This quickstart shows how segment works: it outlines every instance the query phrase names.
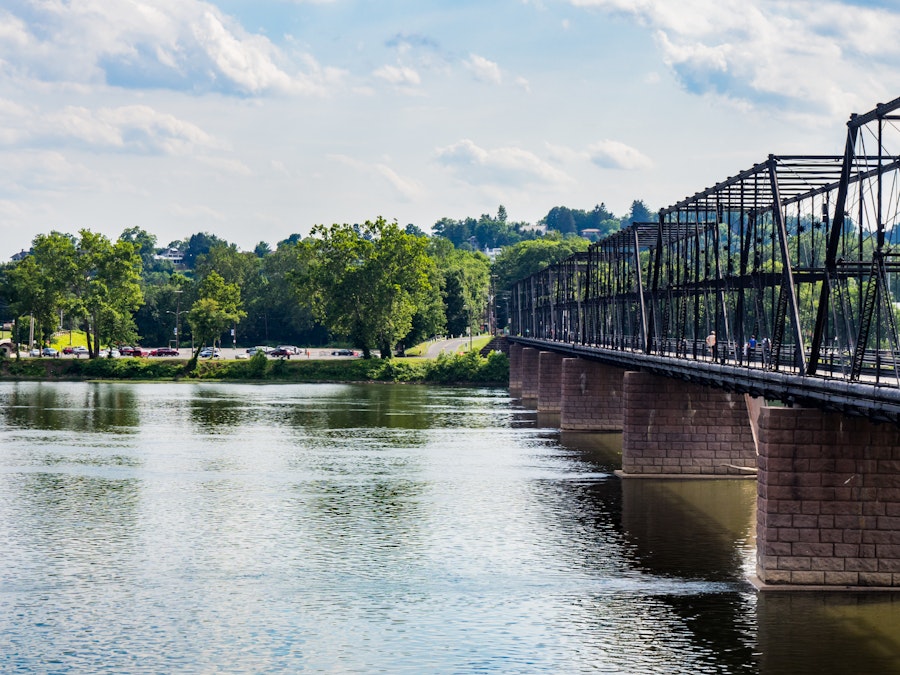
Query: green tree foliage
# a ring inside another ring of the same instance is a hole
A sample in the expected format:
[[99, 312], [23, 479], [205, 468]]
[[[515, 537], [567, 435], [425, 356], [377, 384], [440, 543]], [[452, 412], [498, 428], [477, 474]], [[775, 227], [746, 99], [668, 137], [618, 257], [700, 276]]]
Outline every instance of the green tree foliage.
[[630, 211], [622, 220], [621, 225], [623, 228], [636, 222], [658, 222], [658, 217], [653, 214], [642, 200], [633, 200]]
[[122, 239], [112, 243], [106, 236], [81, 229], [74, 262], [75, 276], [70, 285], [68, 308], [71, 314], [85, 320], [84, 327], [88, 337], [88, 347], [91, 358], [98, 355], [102, 344], [133, 341], [137, 334], [132, 313], [142, 304], [143, 298], [140, 285], [141, 259], [135, 244]]
[[10, 293], [12, 301], [11, 305], [16, 317], [30, 316], [34, 320], [37, 342], [42, 343], [49, 338], [57, 324], [58, 312], [64, 307], [70, 282], [75, 276], [74, 258], [75, 254], [75, 244], [72, 236], [56, 232], [45, 235], [40, 235], [33, 240], [31, 253], [12, 268], [9, 272]]
[[242, 329], [241, 335], [254, 344], [268, 344], [275, 338], [283, 343], [304, 344], [323, 344], [327, 339], [327, 332], [316, 323], [312, 315], [309, 302], [299, 294], [297, 287], [292, 281], [292, 275], [305, 269], [305, 261], [301, 255], [301, 248], [295, 243], [282, 242], [277, 249], [261, 259], [258, 273], [245, 287], [245, 305], [248, 315], [247, 325]]
[[222, 276], [215, 271], [210, 271], [200, 284], [198, 300], [194, 302], [186, 318], [198, 343], [194, 357], [198, 356], [203, 344], [215, 345], [220, 339], [222, 333], [234, 326], [247, 315], [242, 307], [240, 287], [236, 284], [227, 283]]
[[551, 209], [541, 222], [550, 232], [555, 231], [564, 234], [575, 234], [579, 235], [586, 230], [597, 230], [600, 238], [606, 236], [620, 229], [620, 221], [602, 203], [597, 205], [590, 211], [586, 211], [559, 206]]
[[467, 329], [476, 330], [486, 313], [490, 280], [490, 262], [484, 253], [455, 249], [445, 240], [437, 238], [430, 244], [430, 249], [440, 271], [446, 328], [451, 335], [464, 335]]
[[15, 299], [14, 305], [19, 316], [26, 314], [34, 316], [41, 340], [47, 339], [57, 324], [57, 312], [64, 312], [82, 323], [87, 334], [90, 356], [97, 357], [101, 344], [121, 339], [132, 339], [135, 333], [132, 313], [142, 302], [140, 283], [141, 259], [133, 243], [122, 240], [113, 243], [103, 235], [81, 229], [80, 239], [56, 232], [36, 237], [30, 254], [10, 271], [10, 280]]
[[142, 269], [146, 271], [153, 270], [163, 264], [166, 268], [171, 267], [171, 263], [167, 261], [159, 261], [155, 259], [157, 243], [157, 237], [154, 235], [139, 227], [135, 226], [124, 229], [119, 239], [133, 244], [142, 261]]
[[493, 217], [488, 214], [482, 214], [479, 219], [470, 218], [455, 220], [445, 217], [435, 223], [432, 230], [435, 235], [448, 239], [458, 248], [470, 250], [481, 250], [511, 245], [521, 241], [536, 238], [540, 233], [529, 224], [522, 222], [508, 222], [508, 216], [505, 207], [500, 205], [497, 216]]
[[313, 236], [301, 243], [306, 266], [295, 275], [298, 287], [311, 303], [315, 316], [335, 334], [345, 336], [368, 358], [374, 349], [378, 349], [382, 357], [389, 357], [394, 346], [410, 332], [414, 315], [431, 290], [431, 268], [434, 263], [427, 253], [427, 240], [404, 232], [396, 225], [379, 218], [374, 222], [367, 221], [363, 226], [335, 225], [328, 228], [320, 226], [313, 230]]
[[189, 269], [193, 269], [199, 257], [206, 254], [217, 244], [225, 244], [227, 247], [227, 242], [214, 235], [204, 232], [193, 234], [186, 242], [176, 243], [175, 247], [183, 251], [184, 255], [183, 264]]
[[186, 321], [187, 311], [196, 299], [196, 285], [191, 279], [178, 272], [167, 275], [159, 273], [145, 274], [142, 279], [144, 302], [135, 314], [135, 322], [143, 344], [154, 345], [166, 345], [176, 338], [179, 344], [190, 334], [189, 325]]
[[589, 243], [586, 239], [574, 237], [560, 238], [552, 238], [548, 237], [539, 240], [527, 241], [504, 249], [497, 258], [494, 264], [494, 272], [497, 278], [497, 289], [505, 292], [513, 283], [538, 271], [551, 264], [557, 263], [575, 253], [581, 251], [586, 251]]

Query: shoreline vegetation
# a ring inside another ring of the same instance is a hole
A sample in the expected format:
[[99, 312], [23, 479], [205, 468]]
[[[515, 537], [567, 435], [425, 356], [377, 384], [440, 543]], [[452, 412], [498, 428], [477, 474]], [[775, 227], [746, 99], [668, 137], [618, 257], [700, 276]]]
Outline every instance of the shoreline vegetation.
[[129, 381], [238, 381], [268, 383], [297, 383], [380, 382], [491, 386], [507, 386], [509, 374], [509, 358], [501, 352], [492, 352], [486, 358], [472, 351], [459, 354], [442, 354], [435, 359], [415, 358], [331, 360], [301, 359], [293, 360], [271, 359], [260, 353], [248, 360], [206, 360], [125, 358], [71, 359], [0, 359], [0, 381], [36, 380], [41, 381], [77, 381], [100, 380]]

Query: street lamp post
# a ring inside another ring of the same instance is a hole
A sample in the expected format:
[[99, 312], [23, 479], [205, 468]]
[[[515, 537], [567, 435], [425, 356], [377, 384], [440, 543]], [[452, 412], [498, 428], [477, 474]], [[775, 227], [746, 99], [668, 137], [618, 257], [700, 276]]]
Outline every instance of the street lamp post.
[[175, 339], [175, 348], [180, 349], [180, 325], [179, 321], [180, 313], [180, 294], [184, 291], [180, 290], [173, 291], [176, 295], [176, 311], [174, 312], [166, 309], [166, 313], [175, 315], [176, 324], [174, 329]]

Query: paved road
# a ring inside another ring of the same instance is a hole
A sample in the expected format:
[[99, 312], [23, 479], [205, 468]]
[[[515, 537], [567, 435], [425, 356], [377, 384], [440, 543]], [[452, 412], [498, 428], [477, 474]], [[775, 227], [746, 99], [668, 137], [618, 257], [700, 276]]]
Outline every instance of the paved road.
[[443, 352], [451, 354], [468, 348], [469, 340], [467, 336], [460, 338], [454, 338], [442, 340], [437, 340], [430, 343], [424, 355], [426, 358], [435, 358]]
[[[435, 358], [442, 353], [452, 354], [456, 352], [467, 350], [470, 340], [467, 336], [459, 338], [443, 339], [430, 342], [424, 356], [428, 358]], [[300, 354], [292, 355], [290, 359], [310, 359], [355, 358], [344, 356], [333, 356], [331, 348], [300, 348]], [[238, 354], [246, 355], [246, 348], [224, 347], [220, 349], [221, 359], [235, 359]], [[189, 359], [192, 353], [190, 348], [184, 347], [180, 351], [180, 358]], [[85, 356], [77, 357], [60, 353], [59, 358], [88, 358]], [[22, 357], [28, 357], [28, 351], [22, 350]], [[149, 351], [155, 347], [144, 347]], [[163, 359], [179, 357], [158, 357]]]
[[[291, 355], [290, 359], [346, 359], [355, 357], [343, 356], [332, 356], [332, 349], [316, 348], [309, 347], [307, 356], [307, 348], [302, 348], [299, 354]], [[246, 348], [238, 348], [226, 347], [219, 350], [221, 359], [236, 359], [238, 354], [241, 354], [243, 359], [246, 354]], [[191, 357], [192, 351], [189, 347], [180, 348], [180, 357], [158, 357], [163, 360], [180, 358], [187, 359]], [[59, 358], [67, 359], [78, 358], [87, 359], [87, 356], [75, 357], [77, 356], [62, 354], [60, 351]], [[28, 351], [23, 349], [21, 353], [22, 357], [29, 357]], [[154, 347], [144, 347], [148, 351], [152, 351]], [[51, 357], [33, 357], [36, 358], [53, 358]], [[100, 355], [105, 357], [105, 352]]]

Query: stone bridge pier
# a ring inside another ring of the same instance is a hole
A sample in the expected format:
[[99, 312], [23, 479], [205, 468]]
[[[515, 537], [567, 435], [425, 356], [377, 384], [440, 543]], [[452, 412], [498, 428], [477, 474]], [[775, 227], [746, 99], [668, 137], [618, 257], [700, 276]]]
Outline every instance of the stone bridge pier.
[[510, 351], [510, 391], [544, 412], [558, 412], [561, 431], [622, 431], [622, 478], [756, 478], [757, 491], [757, 559], [755, 583], [761, 590], [808, 588], [837, 589], [878, 588], [900, 590], [900, 427], [816, 409], [768, 406], [747, 396], [643, 372], [632, 371], [514, 344]]
[[900, 587], [900, 429], [891, 424], [877, 424], [869, 420], [814, 409], [764, 407], [759, 414], [759, 466], [757, 512], [757, 576], [762, 585], [778, 585], [838, 587]]

